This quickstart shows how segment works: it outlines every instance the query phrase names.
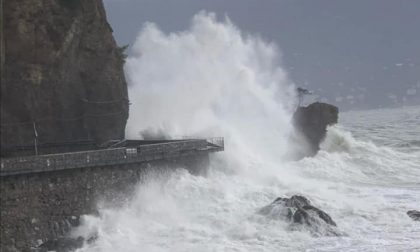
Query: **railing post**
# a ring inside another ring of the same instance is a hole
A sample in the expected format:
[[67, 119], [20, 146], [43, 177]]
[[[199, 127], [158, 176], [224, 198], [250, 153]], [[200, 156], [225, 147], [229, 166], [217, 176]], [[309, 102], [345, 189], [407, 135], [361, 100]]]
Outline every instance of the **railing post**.
[[206, 139], [194, 139], [182, 141], [177, 141], [145, 145], [137, 145], [134, 149], [122, 147], [118, 148], [76, 152], [62, 153], [34, 156], [27, 156], [5, 159], [1, 159], [1, 175], [4, 176], [10, 174], [19, 174], [34, 171], [47, 171], [96, 166], [118, 164], [126, 162], [140, 162], [158, 159], [165, 159], [189, 155], [201, 150], [206, 151], [210, 144], [215, 146], [208, 151], [216, 151], [224, 149], [224, 138], [220, 137], [214, 137]]

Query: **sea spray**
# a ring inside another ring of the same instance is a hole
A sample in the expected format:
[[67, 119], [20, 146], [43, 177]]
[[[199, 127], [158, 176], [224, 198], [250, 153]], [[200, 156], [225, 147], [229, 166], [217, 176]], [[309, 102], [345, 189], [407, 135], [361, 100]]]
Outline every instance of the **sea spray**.
[[[286, 145], [290, 126], [289, 122], [293, 106], [293, 86], [280, 66], [279, 53], [275, 46], [257, 37], [243, 34], [228, 20], [218, 21], [214, 15], [202, 12], [194, 17], [191, 26], [187, 31], [165, 34], [152, 24], [145, 25], [134, 45], [126, 66], [126, 74], [130, 84], [130, 99], [132, 103], [127, 132], [128, 137], [140, 138], [146, 135], [158, 135], [163, 131], [169, 137], [184, 135], [208, 136], [226, 136], [226, 150], [223, 155], [213, 156], [212, 166], [207, 177], [193, 176], [181, 167], [166, 177], [152, 176], [138, 186], [135, 196], [125, 207], [116, 209], [101, 209], [98, 217], [87, 216], [77, 232], [84, 235], [98, 233], [97, 239], [80, 250], [85, 251], [266, 251], [378, 251], [412, 251], [420, 247], [418, 239], [420, 227], [405, 215], [405, 211], [417, 208], [420, 197], [418, 151], [406, 153], [387, 147], [383, 148], [370, 141], [357, 139], [341, 128], [330, 128], [320, 153], [314, 157], [287, 163], [283, 155], [290, 146]], [[292, 230], [287, 222], [271, 220], [255, 213], [279, 196], [290, 196], [295, 194], [305, 195], [315, 204], [330, 214], [337, 223], [339, 230], [348, 235], [340, 237], [314, 237], [306, 230]], [[366, 123], [350, 130], [371, 130], [371, 124]], [[403, 135], [405, 127], [393, 124]], [[378, 135], [387, 133], [387, 127], [382, 127]], [[420, 108], [412, 112], [417, 116]]]
[[219, 22], [213, 13], [201, 12], [193, 17], [190, 28], [186, 31], [164, 34], [156, 25], [149, 23], [144, 26], [133, 46], [125, 68], [129, 84], [130, 114], [126, 132], [127, 138], [141, 138], [144, 132], [164, 132], [171, 137], [184, 136], [225, 136], [228, 156], [237, 156], [238, 159], [267, 160], [267, 156], [278, 157], [285, 152], [287, 135], [290, 130], [290, 116], [293, 111], [294, 97], [294, 89], [285, 72], [281, 67], [280, 54], [275, 44], [266, 42], [259, 37], [243, 33], [227, 18]]

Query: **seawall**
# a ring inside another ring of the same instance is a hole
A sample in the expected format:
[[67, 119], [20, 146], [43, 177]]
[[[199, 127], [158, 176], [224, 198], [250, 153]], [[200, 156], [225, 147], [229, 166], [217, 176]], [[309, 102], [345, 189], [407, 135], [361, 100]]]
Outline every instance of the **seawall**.
[[[1, 251], [36, 251], [39, 245], [66, 235], [72, 227], [77, 226], [81, 215], [97, 213], [97, 204], [102, 201], [108, 204], [117, 205], [129, 199], [137, 184], [143, 180], [149, 171], [155, 170], [168, 171], [180, 167], [188, 169], [192, 174], [200, 174], [205, 172], [209, 164], [209, 152], [224, 150], [222, 146], [217, 146], [205, 140], [193, 140], [191, 144], [185, 144], [187, 141], [149, 145], [143, 146], [143, 152], [139, 147], [134, 154], [132, 148], [125, 148], [131, 156], [131, 162], [127, 161], [127, 155], [124, 162], [111, 162], [111, 159], [106, 160], [107, 164], [100, 160], [96, 165], [87, 166], [78, 162], [67, 161], [67, 166], [60, 165], [62, 169], [53, 169], [50, 161], [50, 167], [46, 167], [47, 160], [52, 160], [51, 155], [39, 156], [38, 164], [34, 165], [32, 159], [33, 171], [23, 170], [14, 174], [10, 173], [5, 161], [9, 161], [13, 159], [2, 159], [1, 194]], [[87, 155], [92, 156], [92, 152], [80, 152], [77, 156], [84, 155], [83, 161]], [[206, 142], [208, 146], [201, 146]], [[26, 159], [35, 157], [25, 157]], [[92, 164], [92, 160], [88, 161]]]

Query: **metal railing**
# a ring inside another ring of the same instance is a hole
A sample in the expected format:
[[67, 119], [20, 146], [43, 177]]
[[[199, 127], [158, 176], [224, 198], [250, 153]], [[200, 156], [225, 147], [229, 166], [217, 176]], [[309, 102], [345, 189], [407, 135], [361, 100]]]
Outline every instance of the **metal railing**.
[[136, 147], [127, 147], [86, 151], [55, 154], [9, 158], [1, 159], [1, 164], [0, 175], [3, 176], [27, 173], [51, 171], [69, 169], [129, 163], [140, 163], [154, 160], [169, 159], [182, 156], [191, 155], [198, 151], [218, 151], [223, 150], [223, 138], [213, 138], [209, 139], [197, 139], [144, 145], [140, 145]]
[[207, 138], [206, 141], [211, 144], [224, 149], [224, 138], [222, 137], [213, 137], [211, 138]]

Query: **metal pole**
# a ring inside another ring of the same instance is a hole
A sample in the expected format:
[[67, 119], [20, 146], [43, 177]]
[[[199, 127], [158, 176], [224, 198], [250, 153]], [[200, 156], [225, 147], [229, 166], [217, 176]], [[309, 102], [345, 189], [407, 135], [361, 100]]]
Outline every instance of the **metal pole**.
[[0, 0], [0, 79], [2, 84], [3, 82], [4, 69], [5, 55], [5, 46], [4, 44], [5, 42], [3, 30], [5, 25], [4, 25], [3, 6], [3, 0]]
[[35, 136], [34, 140], [35, 154], [36, 155], [38, 155], [37, 141], [38, 135], [36, 128], [36, 126], [35, 122], [33, 122], [34, 136]]
[[300, 107], [303, 101], [303, 94], [299, 93], [298, 98], [298, 107]]

